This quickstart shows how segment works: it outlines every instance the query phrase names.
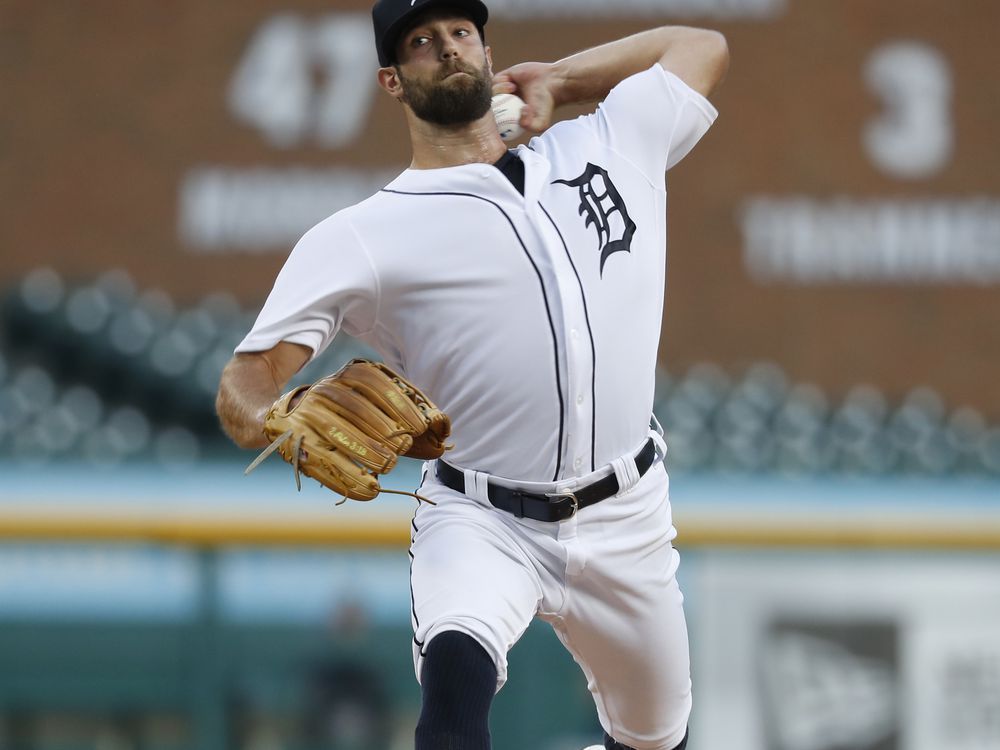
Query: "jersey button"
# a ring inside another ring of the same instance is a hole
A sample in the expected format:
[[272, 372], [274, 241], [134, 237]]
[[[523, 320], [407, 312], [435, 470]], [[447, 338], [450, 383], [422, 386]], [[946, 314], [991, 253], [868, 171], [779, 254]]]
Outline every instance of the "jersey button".
[[574, 465], [577, 469], [581, 468], [583, 463], [583, 459], [579, 457], [575, 459]]
[[581, 393], [577, 398], [577, 404], [581, 406], [584, 402], [584, 397]]

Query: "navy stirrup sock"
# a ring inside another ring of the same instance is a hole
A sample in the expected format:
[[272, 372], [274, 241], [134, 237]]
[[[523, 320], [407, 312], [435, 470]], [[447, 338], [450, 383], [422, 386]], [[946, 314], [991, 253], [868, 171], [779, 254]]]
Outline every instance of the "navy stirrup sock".
[[489, 710], [496, 690], [497, 672], [491, 657], [477, 641], [466, 634], [454, 631], [447, 631], [433, 638], [427, 646], [421, 671], [422, 709], [416, 732], [415, 750], [490, 750], [490, 737], [488, 723]]

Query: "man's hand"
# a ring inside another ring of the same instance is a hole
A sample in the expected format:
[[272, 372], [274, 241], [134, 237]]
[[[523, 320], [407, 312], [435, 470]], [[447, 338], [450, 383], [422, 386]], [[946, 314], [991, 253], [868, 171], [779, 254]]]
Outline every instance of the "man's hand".
[[519, 96], [526, 104], [521, 116], [520, 124], [527, 131], [537, 134], [547, 129], [552, 123], [554, 110], [558, 104], [556, 97], [558, 86], [553, 64], [533, 62], [529, 62], [516, 65], [494, 75], [493, 94], [509, 93]]

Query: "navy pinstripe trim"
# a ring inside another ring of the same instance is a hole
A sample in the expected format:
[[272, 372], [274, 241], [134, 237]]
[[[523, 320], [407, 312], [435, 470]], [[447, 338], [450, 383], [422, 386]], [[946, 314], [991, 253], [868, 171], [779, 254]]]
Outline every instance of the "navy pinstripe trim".
[[420, 196], [468, 197], [488, 203], [498, 210], [506, 219], [523, 251], [536, 273], [542, 294], [552, 338], [558, 399], [559, 399], [559, 434], [557, 446], [556, 467], [552, 482], [557, 481], [561, 472], [561, 462], [565, 429], [566, 405], [562, 392], [561, 373], [559, 361], [558, 340], [548, 297], [540, 270], [528, 250], [509, 215], [495, 202], [484, 197], [473, 194], [454, 192], [408, 192], [384, 188], [381, 192], [401, 195]]
[[[424, 656], [423, 652], [424, 644], [417, 639], [416, 633], [419, 628], [419, 621], [416, 613], [415, 602], [415, 598], [413, 590], [413, 569], [414, 555], [412, 551], [412, 546], [419, 531], [415, 521], [416, 512], [414, 512], [414, 516], [411, 520], [411, 545], [408, 554], [410, 559], [409, 572], [409, 584], [411, 604], [411, 612], [413, 619], [413, 628], [414, 632], [413, 641], [421, 655]], [[419, 492], [422, 488], [426, 480], [426, 474], [422, 477], [421, 482], [416, 491]]]
[[[409, 583], [411, 606], [411, 612], [414, 623], [414, 641], [418, 646], [422, 647], [423, 644], [419, 643], [416, 638], [416, 633], [419, 627], [419, 620], [416, 613], [415, 604], [415, 597], [413, 589], [413, 568], [414, 556], [412, 551], [408, 551], [410, 561], [409, 570], [410, 568]], [[414, 531], [416, 531], [416, 527], [414, 526]]]
[[413, 567], [414, 557], [412, 551], [408, 552], [410, 559], [410, 585], [411, 611], [414, 623], [413, 628], [414, 632], [413, 639], [414, 644], [417, 646], [421, 656], [423, 656], [424, 643], [417, 639], [416, 634], [419, 628], [419, 621], [416, 613], [415, 604], [415, 598], [413, 590]]
[[585, 290], [580, 276], [561, 231], [556, 223], [543, 204], [539, 202], [539, 206], [550, 222], [557, 233], [572, 267], [580, 288], [587, 327], [591, 345], [592, 359], [592, 408], [591, 471], [596, 470], [596, 418], [597, 414], [596, 393], [596, 346], [590, 320]]

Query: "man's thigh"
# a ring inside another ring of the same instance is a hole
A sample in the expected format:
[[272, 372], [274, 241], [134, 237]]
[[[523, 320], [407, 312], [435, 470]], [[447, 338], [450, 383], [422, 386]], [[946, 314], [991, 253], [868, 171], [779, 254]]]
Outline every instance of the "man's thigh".
[[580, 537], [585, 543], [586, 565], [580, 574], [568, 579], [567, 606], [554, 618], [549, 619], [586, 674], [603, 726], [616, 740], [639, 750], [670, 750], [683, 740], [691, 707], [691, 685], [687, 630], [683, 609], [683, 598], [675, 577], [679, 556], [670, 541], [674, 537], [665, 490], [657, 498], [655, 486], [648, 497], [637, 496], [629, 499], [635, 506], [630, 513], [618, 513], [613, 523], [601, 523], [599, 535], [587, 541], [587, 527], [581, 524]]
[[534, 568], [507, 527], [497, 519], [494, 511], [445, 489], [425, 486], [422, 491], [432, 495], [438, 506], [421, 506], [414, 519], [411, 549], [411, 583], [415, 670], [419, 681], [425, 647], [435, 635], [448, 630], [463, 632], [477, 640], [492, 657], [497, 668], [498, 690], [506, 680], [508, 651], [525, 631], [537, 611], [541, 590]]

